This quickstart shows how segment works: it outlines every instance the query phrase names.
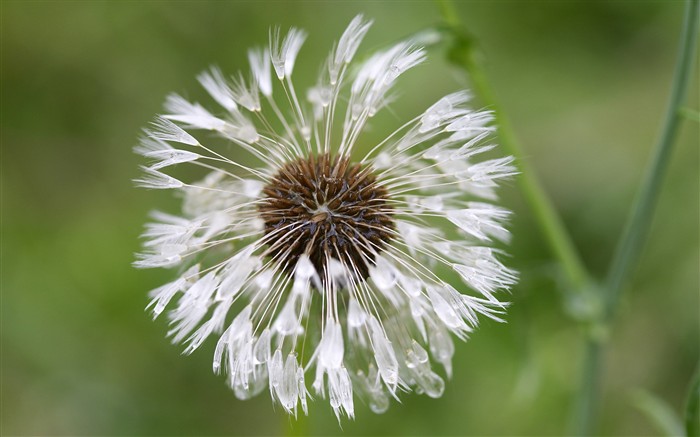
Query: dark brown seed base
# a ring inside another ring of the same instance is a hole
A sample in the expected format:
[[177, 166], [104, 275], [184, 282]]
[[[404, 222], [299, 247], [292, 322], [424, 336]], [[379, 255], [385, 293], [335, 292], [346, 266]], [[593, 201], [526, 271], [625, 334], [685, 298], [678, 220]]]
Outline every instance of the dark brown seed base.
[[392, 238], [394, 226], [390, 208], [387, 204], [388, 192], [384, 187], [378, 186], [371, 168], [351, 163], [347, 157], [333, 157], [328, 154], [295, 160], [284, 165], [263, 190], [265, 198], [258, 209], [264, 224], [265, 239], [268, 244], [266, 255], [270, 256], [287, 270], [291, 272], [302, 254], [307, 254], [320, 276], [324, 278], [328, 257], [337, 259], [354, 271], [356, 277], [367, 278], [369, 265], [373, 265], [376, 253], [381, 252]]

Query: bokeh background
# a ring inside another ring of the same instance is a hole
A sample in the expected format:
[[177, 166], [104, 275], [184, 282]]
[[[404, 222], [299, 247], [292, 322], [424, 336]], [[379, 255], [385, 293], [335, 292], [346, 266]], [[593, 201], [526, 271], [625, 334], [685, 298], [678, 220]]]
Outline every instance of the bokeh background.
[[[376, 415], [358, 401], [356, 421], [343, 420], [341, 430], [326, 401], [312, 403], [310, 417], [297, 424], [272, 407], [267, 392], [249, 402], [238, 401], [211, 368], [212, 341], [188, 358], [165, 338], [165, 320], [154, 323], [144, 311], [147, 291], [167, 281], [169, 271], [137, 271], [130, 266], [147, 213], [154, 208], [176, 211], [178, 203], [168, 193], [133, 189], [139, 159], [130, 152], [140, 131], [160, 109], [165, 96], [172, 91], [209, 103], [194, 77], [212, 63], [231, 73], [246, 67], [246, 48], [265, 43], [270, 25], [303, 27], [311, 34], [294, 69], [297, 82], [312, 84], [322, 59], [349, 20], [360, 11], [376, 21], [361, 50], [373, 49], [440, 22], [439, 9], [430, 1], [271, 2], [267, 1], [2, 1], [2, 434], [12, 435], [276, 435], [291, 432], [327, 435], [538, 435], [566, 433], [578, 381], [582, 355], [583, 328], [567, 313], [557, 268], [514, 182], [503, 189], [503, 203], [515, 211], [510, 264], [521, 271], [522, 282], [513, 289], [507, 325], [486, 320], [467, 344], [457, 344], [455, 374], [441, 399], [406, 394], [383, 415]], [[683, 8], [681, 1], [607, 2], [464, 1], [455, 8], [481, 44], [495, 91], [525, 148], [525, 157], [538, 171], [592, 273], [603, 276], [658, 132], [670, 86]], [[663, 187], [649, 240], [621, 306], [607, 354], [600, 432], [605, 435], [655, 435], [659, 429], [638, 407], [641, 391], [662, 398], [674, 411], [681, 411], [698, 357], [699, 197], [698, 123], [685, 122]], [[469, 85], [445, 60], [443, 47], [430, 48], [430, 61], [401, 78], [401, 99], [367, 137], [376, 140], [447, 93]], [[687, 106], [697, 108], [697, 79]]]

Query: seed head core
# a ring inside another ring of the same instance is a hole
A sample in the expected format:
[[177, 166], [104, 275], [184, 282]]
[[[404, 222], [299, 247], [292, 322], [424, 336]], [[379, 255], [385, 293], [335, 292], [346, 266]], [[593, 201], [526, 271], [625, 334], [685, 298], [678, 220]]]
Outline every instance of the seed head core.
[[369, 266], [373, 265], [377, 254], [383, 250], [392, 238], [394, 226], [391, 209], [388, 205], [388, 190], [379, 185], [371, 167], [350, 163], [349, 158], [324, 154], [301, 158], [285, 164], [263, 189], [265, 197], [258, 210], [264, 222], [264, 237], [268, 245], [266, 254], [282, 265], [285, 270], [292, 271], [301, 255], [306, 253], [319, 275], [323, 278], [331, 258], [339, 261], [363, 280], [369, 276]]

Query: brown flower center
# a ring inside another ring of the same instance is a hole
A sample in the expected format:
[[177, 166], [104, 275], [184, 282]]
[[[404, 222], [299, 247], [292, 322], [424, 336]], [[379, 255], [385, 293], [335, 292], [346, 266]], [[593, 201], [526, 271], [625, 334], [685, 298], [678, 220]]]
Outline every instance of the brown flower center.
[[353, 272], [355, 277], [367, 278], [369, 266], [374, 264], [376, 254], [383, 250], [392, 237], [394, 227], [391, 210], [387, 203], [388, 191], [376, 183], [376, 177], [370, 167], [350, 163], [347, 157], [335, 157], [325, 154], [296, 160], [284, 165], [264, 189], [265, 198], [258, 208], [260, 215], [264, 222], [264, 237], [268, 245], [266, 255], [270, 256], [286, 270], [291, 271], [302, 254], [307, 254], [320, 276], [324, 278], [330, 258], [336, 259]]

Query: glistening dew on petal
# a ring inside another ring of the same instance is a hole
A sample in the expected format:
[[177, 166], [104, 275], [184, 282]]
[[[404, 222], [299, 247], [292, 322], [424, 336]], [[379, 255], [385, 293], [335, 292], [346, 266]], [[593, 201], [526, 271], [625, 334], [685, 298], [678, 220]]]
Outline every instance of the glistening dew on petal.
[[[293, 28], [284, 36], [278, 27], [270, 31], [269, 44], [248, 51], [250, 70], [227, 77], [215, 66], [197, 77], [218, 107], [211, 109], [174, 94], [167, 97], [165, 109], [145, 131], [136, 152], [148, 159], [136, 184], [149, 189], [174, 189], [183, 200], [181, 214], [154, 213], [142, 236], [143, 249], [134, 265], [140, 268], [164, 267], [174, 270], [174, 281], [150, 291], [148, 308], [155, 318], [166, 313], [171, 326], [168, 334], [190, 354], [211, 336], [217, 337], [212, 369], [225, 375], [235, 395], [244, 400], [268, 390], [273, 401], [290, 414], [307, 413], [311, 393], [328, 400], [336, 415], [353, 417], [357, 398], [379, 414], [404, 392], [414, 391], [438, 398], [446, 388], [444, 378], [452, 376], [453, 336], [463, 340], [475, 329], [480, 315], [499, 321], [506, 305], [497, 296], [516, 282], [518, 275], [499, 260], [501, 253], [490, 246], [494, 240], [509, 241], [506, 225], [510, 211], [495, 205], [497, 184], [516, 173], [511, 157], [479, 160], [480, 155], [491, 150], [492, 114], [468, 108], [469, 92], [461, 91], [445, 96], [396, 130], [362, 156], [356, 150], [371, 119], [394, 98], [390, 94], [403, 74], [426, 61], [426, 51], [407, 40], [368, 56], [356, 66], [352, 61], [372, 23], [358, 15], [333, 45], [314, 86], [298, 95], [292, 80], [295, 65], [302, 59], [306, 32]], [[211, 134], [224, 138], [229, 145], [206, 145]], [[462, 284], [449, 284], [440, 275], [461, 278]], [[194, 171], [171, 174], [175, 167], [189, 166]]]

